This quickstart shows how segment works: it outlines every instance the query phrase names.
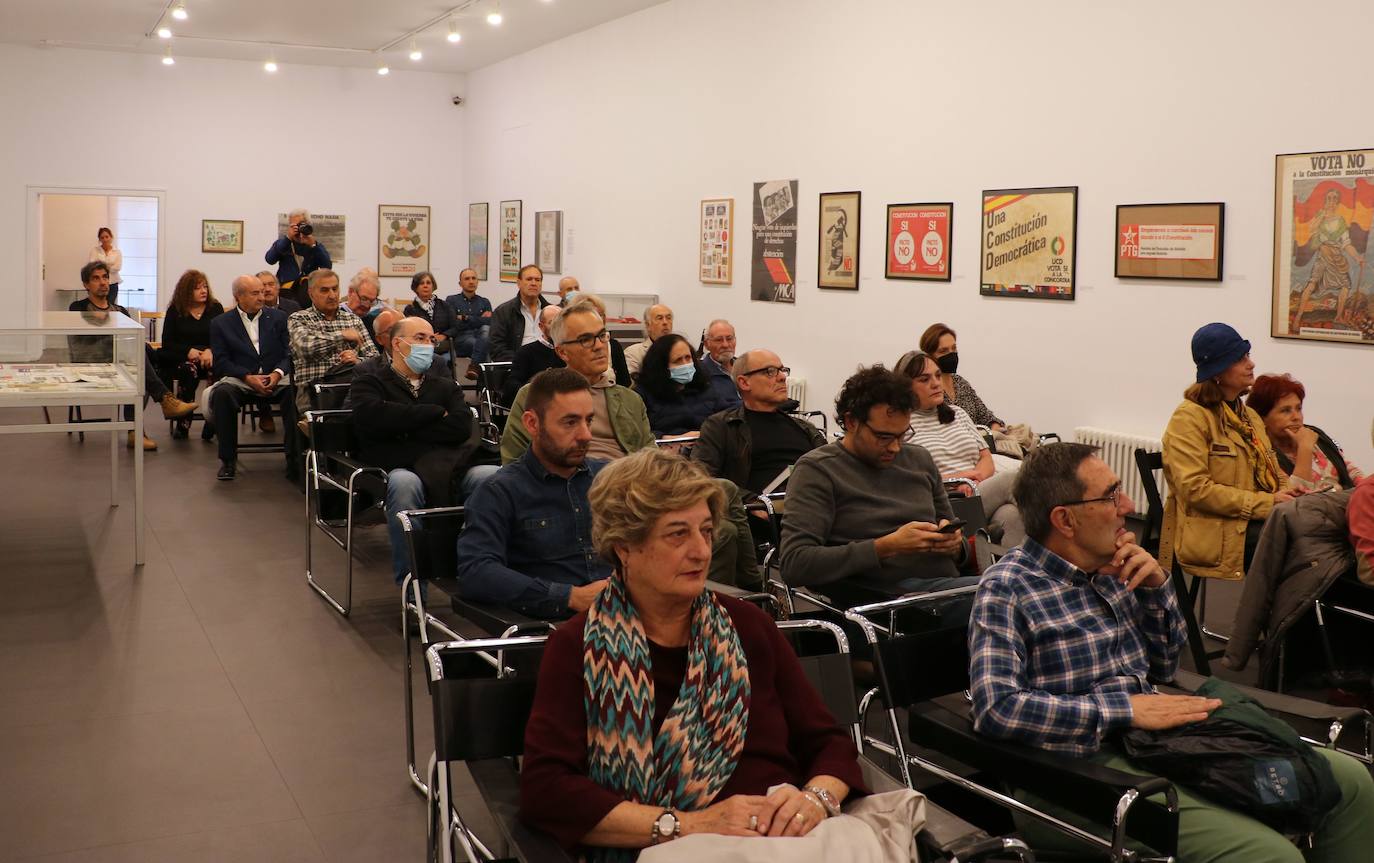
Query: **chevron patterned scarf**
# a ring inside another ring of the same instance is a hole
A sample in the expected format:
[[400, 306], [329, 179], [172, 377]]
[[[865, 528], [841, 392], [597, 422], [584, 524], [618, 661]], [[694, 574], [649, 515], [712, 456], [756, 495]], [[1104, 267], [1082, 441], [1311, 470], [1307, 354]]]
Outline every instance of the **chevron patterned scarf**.
[[[676, 699], [656, 736], [652, 736], [655, 694], [648, 642], [640, 617], [628, 598], [623, 575], [616, 573], [589, 610], [584, 633], [584, 701], [587, 718], [589, 777], [598, 784], [641, 804], [691, 811], [709, 805], [735, 770], [748, 724], [750, 689], [748, 669], [738, 635], [729, 616], [711, 591], [703, 591], [692, 606], [686, 673]], [[605, 860], [633, 859], [635, 854], [603, 849], [592, 859]]]

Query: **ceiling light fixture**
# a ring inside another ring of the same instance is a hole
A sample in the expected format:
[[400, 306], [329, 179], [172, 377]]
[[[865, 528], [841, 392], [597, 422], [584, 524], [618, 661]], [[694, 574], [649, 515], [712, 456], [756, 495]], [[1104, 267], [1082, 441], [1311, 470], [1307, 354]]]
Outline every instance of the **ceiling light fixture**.
[[278, 71], [278, 65], [270, 54], [269, 57], [264, 64], [265, 71], [269, 73], [274, 73]]
[[180, 2], [172, 9], [172, 16], [177, 20], [184, 21], [189, 17], [184, 2]]
[[422, 53], [418, 48], [415, 39], [412, 37], [410, 44], [409, 59], [412, 61], [420, 61], [422, 58]]
[[446, 38], [451, 43], [457, 43], [461, 41], [461, 35], [458, 29], [458, 22], [454, 19], [449, 20], [449, 31]]
[[157, 36], [162, 39], [169, 39], [173, 36], [171, 29], [165, 25], [159, 27], [156, 32]]
[[377, 74], [381, 76], [385, 76], [389, 74], [390, 70], [384, 60], [379, 60], [377, 70]]
[[170, 43], [166, 49], [161, 61], [163, 65], [170, 66], [175, 64], [175, 60], [172, 55]]
[[485, 18], [490, 26], [499, 26], [503, 20], [503, 16], [500, 9], [500, 5], [498, 2]]

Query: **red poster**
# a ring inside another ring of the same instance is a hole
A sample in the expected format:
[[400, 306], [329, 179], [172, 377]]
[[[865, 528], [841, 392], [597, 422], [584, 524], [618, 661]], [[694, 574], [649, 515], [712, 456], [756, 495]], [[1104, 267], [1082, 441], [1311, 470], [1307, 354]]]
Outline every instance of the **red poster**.
[[889, 205], [886, 262], [886, 277], [892, 279], [950, 280], [950, 251], [952, 227], [952, 203], [934, 204], [909, 204]]

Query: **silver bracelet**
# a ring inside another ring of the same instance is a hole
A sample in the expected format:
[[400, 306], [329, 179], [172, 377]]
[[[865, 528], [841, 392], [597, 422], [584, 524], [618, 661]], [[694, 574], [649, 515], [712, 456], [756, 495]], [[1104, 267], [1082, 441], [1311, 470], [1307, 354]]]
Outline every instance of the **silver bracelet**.
[[840, 805], [832, 793], [825, 789], [814, 785], [809, 785], [802, 788], [803, 792], [808, 792], [815, 796], [829, 817], [833, 817], [840, 814]]

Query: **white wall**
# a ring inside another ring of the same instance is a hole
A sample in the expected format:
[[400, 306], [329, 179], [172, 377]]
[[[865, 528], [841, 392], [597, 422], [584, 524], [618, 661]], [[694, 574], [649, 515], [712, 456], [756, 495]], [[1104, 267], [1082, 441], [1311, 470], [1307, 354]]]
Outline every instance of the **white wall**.
[[42, 254], [43, 276], [44, 284], [41, 301], [45, 310], [66, 309], [66, 303], [58, 304], [54, 293], [60, 289], [81, 289], [80, 270], [88, 262], [90, 251], [97, 243], [96, 236], [100, 228], [111, 225], [110, 199], [104, 196], [49, 195], [43, 197]]
[[[809, 407], [829, 408], [840, 383], [860, 363], [893, 362], [931, 321], [944, 320], [960, 332], [962, 369], [1003, 418], [1063, 432], [1088, 424], [1158, 436], [1193, 373], [1188, 344], [1193, 329], [1211, 320], [1228, 320], [1252, 340], [1260, 371], [1289, 371], [1308, 384], [1308, 418], [1334, 434], [1366, 469], [1373, 468], [1374, 348], [1276, 340], [1269, 337], [1274, 154], [1372, 145], [1374, 119], [1350, 84], [1318, 84], [1311, 54], [1315, 32], [1292, 17], [1292, 5], [1271, 0], [1121, 4], [1076, 0], [953, 4], [907, 0], [674, 0], [468, 75], [465, 163], [467, 200], [524, 199], [527, 261], [535, 209], [564, 209], [568, 233], [565, 270], [602, 292], [657, 291], [677, 310], [678, 330], [693, 338], [710, 317], [727, 316], [738, 324], [741, 348], [770, 346], [809, 381]], [[1079, 185], [1078, 299], [1071, 304], [978, 296], [978, 204], [983, 188]], [[1118, 202], [1226, 201], [1226, 280], [1217, 284], [1119, 281], [1112, 277], [1113, 217]], [[781, 178], [800, 179], [799, 290], [795, 307], [748, 300], [750, 183]], [[881, 278], [885, 204], [896, 202], [955, 200], [953, 283], [888, 282]], [[816, 289], [817, 194], [853, 188], [863, 191], [862, 286], [857, 295]], [[702, 286], [695, 278], [698, 200], [734, 196], [738, 237], [733, 287]]]
[[[345, 281], [361, 266], [375, 266], [378, 204], [429, 204], [437, 233], [430, 262], [443, 289], [457, 290], [457, 273], [466, 263], [466, 214], [461, 178], [462, 112], [450, 104], [462, 81], [458, 76], [398, 71], [383, 79], [370, 70], [284, 65], [275, 76], [253, 63], [185, 58], [166, 68], [153, 56], [5, 45], [0, 56], [0, 115], [8, 124], [0, 150], [0, 259], [10, 269], [0, 281], [0, 306], [8, 314], [39, 308], [41, 286], [25, 282], [24, 263], [31, 237], [26, 237], [26, 185], [166, 189], [166, 258], [161, 280], [162, 305], [185, 268], [205, 270], [217, 297], [229, 304], [232, 277], [267, 268], [262, 256], [276, 236], [276, 214], [298, 206], [347, 215], [348, 260], [334, 260]], [[245, 254], [201, 254], [201, 219], [245, 219]], [[384, 279], [384, 296], [410, 296], [408, 280]]]

